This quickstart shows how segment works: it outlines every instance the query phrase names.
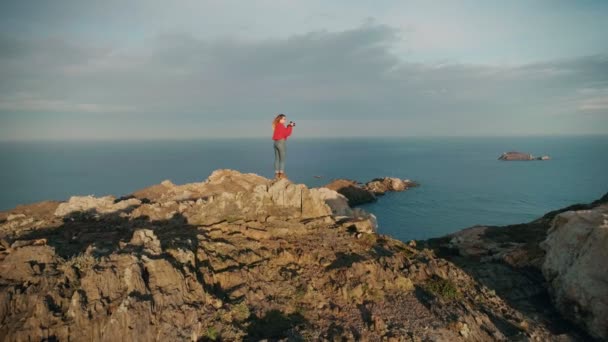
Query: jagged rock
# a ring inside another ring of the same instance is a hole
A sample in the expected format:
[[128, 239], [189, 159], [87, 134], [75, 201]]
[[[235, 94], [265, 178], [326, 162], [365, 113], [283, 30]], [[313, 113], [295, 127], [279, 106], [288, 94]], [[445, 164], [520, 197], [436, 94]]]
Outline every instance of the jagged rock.
[[498, 244], [489, 242], [483, 239], [483, 237], [488, 228], [484, 226], [474, 226], [459, 231], [455, 233], [448, 235], [450, 239], [447, 247], [457, 250], [461, 256], [470, 257], [480, 257], [488, 255], [490, 251], [498, 247]]
[[225, 169], [220, 169], [212, 172], [208, 179], [203, 183], [207, 188], [208, 191], [213, 192], [229, 191], [231, 192], [250, 191], [256, 186], [262, 184], [268, 184], [270, 180], [253, 173], [242, 173], [235, 170]]
[[0, 279], [3, 281], [11, 281], [37, 283], [43, 281], [40, 277], [46, 265], [50, 264], [56, 261], [56, 257], [53, 248], [46, 246], [41, 246], [29, 245], [29, 246], [15, 249], [8, 254], [0, 264]]
[[169, 255], [170, 255], [177, 261], [183, 264], [195, 267], [196, 262], [196, 258], [193, 252], [190, 250], [179, 248], [175, 249], [171, 248], [166, 251]]
[[461, 256], [468, 258], [473, 258], [482, 262], [495, 261], [502, 262], [515, 267], [520, 267], [531, 266], [537, 264], [538, 260], [533, 258], [528, 252], [524, 243], [514, 242], [507, 242], [488, 238], [491, 228], [486, 226], [473, 226], [448, 235], [442, 239], [446, 239], [447, 243], [443, 244], [443, 247], [451, 250]]
[[[72, 210], [96, 212], [95, 220], [88, 215], [54, 216], [59, 204], [16, 208], [9, 213], [27, 215], [8, 221], [8, 213], [0, 213], [0, 336], [7, 340], [165, 340], [170, 341], [237, 340], [466, 340], [551, 340], [554, 336], [545, 320], [526, 316], [454, 264], [436, 256], [431, 250], [413, 247], [375, 232], [375, 217], [361, 209], [344, 207], [347, 199], [329, 189], [312, 189], [284, 180], [274, 181], [252, 174], [242, 174], [233, 170], [217, 170], [204, 182], [179, 185], [166, 181], [117, 200], [87, 199], [65, 203], [60, 212]], [[121, 202], [132, 203], [123, 210], [116, 208]], [[26, 222], [21, 226], [12, 226], [12, 222]]]
[[384, 195], [387, 191], [403, 191], [418, 184], [407, 179], [403, 180], [399, 178], [391, 177], [385, 177], [383, 178], [376, 178], [368, 182], [364, 185], [352, 180], [342, 179], [337, 179], [324, 186], [324, 187], [338, 192], [348, 199], [348, 204], [351, 206], [372, 202], [377, 200], [376, 196]]
[[255, 187], [259, 185], [271, 185], [271, 180], [252, 173], [242, 173], [235, 170], [227, 169], [219, 169], [214, 171], [205, 181], [176, 185], [167, 180], [160, 184], [145, 188], [137, 191], [132, 194], [135, 198], [144, 199], [156, 202], [172, 201], [195, 200], [221, 194], [223, 192], [229, 192], [233, 193], [242, 192], [250, 192]]
[[550, 291], [557, 307], [567, 318], [586, 327], [590, 334], [597, 338], [608, 339], [608, 264], [604, 261], [608, 260], [608, 205], [602, 205], [590, 210], [568, 211], [556, 216], [545, 240], [540, 246], [547, 252], [542, 268], [543, 273], [550, 285]]
[[19, 217], [14, 217], [10, 220], [7, 220], [7, 222], [1, 225], [3, 229], [10, 230], [18, 230], [23, 227], [25, 227], [32, 224], [35, 220], [33, 217], [21, 216], [17, 216]]
[[156, 255], [162, 253], [161, 243], [160, 242], [152, 230], [148, 229], [137, 229], [133, 234], [130, 244], [134, 246], [139, 246], [143, 247], [146, 252]]
[[407, 179], [403, 180], [395, 177], [385, 177], [383, 178], [376, 178], [369, 182], [365, 184], [364, 188], [370, 191], [376, 195], [382, 195], [389, 191], [403, 191], [418, 184]]
[[375, 195], [370, 191], [362, 187], [355, 181], [343, 179], [337, 179], [323, 186], [326, 188], [336, 191], [346, 197], [350, 206], [354, 206], [360, 204], [372, 202], [377, 200]]
[[[558, 218], [560, 214], [568, 216], [573, 212], [586, 213], [608, 204], [608, 192], [600, 199], [588, 204], [577, 204], [550, 212], [531, 222], [500, 227], [494, 226], [479, 226], [471, 227], [443, 237], [419, 242], [423, 246], [430, 246], [440, 255], [456, 263], [483, 284], [495, 290], [497, 294], [511, 302], [530, 317], [541, 317], [550, 320], [561, 315], [554, 306], [543, 304], [532, 304], [540, 298], [550, 297], [541, 267], [548, 278], [555, 280], [561, 278], [557, 283], [563, 285], [561, 290], [551, 290], [555, 298], [556, 292], [572, 290], [574, 297], [585, 295], [585, 290], [578, 289], [580, 284], [574, 284], [565, 290], [563, 282], [568, 282], [572, 273], [580, 273], [581, 267], [570, 268], [578, 263], [571, 253], [574, 249], [574, 245], [588, 243], [584, 230], [578, 228], [564, 229], [557, 235], [560, 242], [554, 242], [551, 259], [553, 267], [543, 267], [549, 257], [541, 246], [547, 249], [548, 232], [553, 232], [553, 227], [565, 218]], [[570, 328], [563, 334], [557, 334], [555, 338], [581, 340], [590, 338], [581, 331]], [[579, 311], [575, 316], [572, 312], [577, 306], [566, 300], [561, 305], [570, 309], [564, 309], [567, 315], [580, 317], [586, 311]], [[587, 255], [587, 246], [582, 247], [576, 254]], [[518, 325], [529, 329], [530, 323], [522, 321]], [[581, 273], [578, 278], [587, 280], [590, 276]], [[560, 268], [560, 275], [548, 269]], [[585, 327], [586, 322], [573, 320]], [[587, 221], [583, 226], [588, 227], [591, 221]], [[571, 223], [577, 226], [578, 218]], [[601, 241], [597, 240], [593, 242], [602, 245]], [[561, 246], [563, 242], [568, 248]], [[606, 273], [599, 269], [598, 273]], [[587, 270], [593, 270], [592, 265]], [[563, 299], [567, 296], [561, 293]], [[567, 235], [571, 233], [578, 236]], [[564, 249], [569, 252], [563, 253]]]
[[364, 233], [368, 234], [375, 233], [377, 229], [375, 222], [370, 219], [366, 218], [359, 218], [355, 219], [349, 220], [342, 224], [347, 228], [351, 228], [356, 230], [357, 232]]
[[7, 218], [7, 221], [11, 221], [19, 219], [25, 219], [26, 217], [26, 215], [24, 214], [9, 214]]
[[325, 187], [321, 187], [317, 189], [320, 196], [331, 209], [333, 215], [338, 216], [353, 216], [353, 212], [351, 207], [349, 206], [348, 199], [343, 195], [334, 190]]
[[142, 258], [144, 267], [148, 275], [147, 285], [152, 295], [154, 303], [160, 307], [177, 306], [179, 307], [185, 303], [197, 303], [201, 304], [205, 302], [206, 298], [202, 285], [196, 279], [194, 274], [184, 273], [180, 270], [175, 268], [167, 259], [153, 259], [143, 256]]
[[377, 219], [375, 215], [361, 210], [355, 210], [360, 208], [355, 208], [354, 213], [354, 217], [358, 220], [355, 224], [357, 231], [364, 233], [373, 233], [377, 232], [378, 228], [378, 224]]
[[90, 195], [88, 196], [74, 196], [70, 197], [69, 201], [60, 204], [55, 211], [55, 216], [64, 216], [77, 211], [84, 211], [93, 210], [97, 213], [110, 213], [126, 209], [132, 206], [137, 206], [141, 204], [140, 200], [133, 198], [115, 203], [115, 197], [113, 196], [95, 197]]
[[165, 187], [168, 188], [173, 188], [177, 186], [171, 181], [167, 179], [167, 180], [162, 181], [160, 184]]
[[5, 212], [0, 212], [0, 222], [4, 221], [4, 220], [8, 221], [8, 217], [12, 215], [17, 219], [22, 218], [24, 214], [26, 218], [33, 218], [36, 220], [52, 215], [60, 203], [61, 202], [55, 201], [44, 201], [23, 205], [19, 205], [13, 209]]
[[134, 209], [131, 214], [131, 217], [137, 218], [138, 217], [146, 217], [152, 220], [167, 220], [172, 218], [176, 213], [180, 211], [180, 204], [174, 201], [167, 201], [169, 202], [153, 203], [144, 204]]
[[185, 210], [183, 214], [191, 224], [208, 225], [223, 221], [248, 220], [264, 220], [270, 216], [283, 219], [290, 218], [312, 218], [331, 215], [331, 208], [327, 205], [317, 189], [308, 189], [304, 184], [294, 184], [286, 179], [281, 179], [268, 186], [263, 184], [255, 186], [251, 191], [228, 192], [228, 190], [212, 197], [200, 204], [196, 204]]
[[48, 241], [46, 238], [42, 238], [44, 239], [28, 240], [17, 240], [10, 245], [10, 249], [14, 249], [26, 246], [35, 245], [46, 245]]

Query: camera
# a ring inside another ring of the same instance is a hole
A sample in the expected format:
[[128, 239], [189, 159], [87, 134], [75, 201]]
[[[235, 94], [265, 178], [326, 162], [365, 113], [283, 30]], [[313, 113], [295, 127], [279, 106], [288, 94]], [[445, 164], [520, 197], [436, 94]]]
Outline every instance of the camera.
[[290, 120], [289, 125], [294, 126], [296, 125], [295, 122], [291, 121]]

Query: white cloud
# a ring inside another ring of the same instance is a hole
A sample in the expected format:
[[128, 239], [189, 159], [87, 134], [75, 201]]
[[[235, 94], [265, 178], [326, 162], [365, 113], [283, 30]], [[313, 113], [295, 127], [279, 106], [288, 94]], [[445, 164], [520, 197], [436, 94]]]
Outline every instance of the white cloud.
[[581, 101], [579, 105], [579, 109], [583, 111], [591, 111], [604, 110], [608, 110], [608, 96], [603, 96], [605, 97], [600, 97], [585, 99]]

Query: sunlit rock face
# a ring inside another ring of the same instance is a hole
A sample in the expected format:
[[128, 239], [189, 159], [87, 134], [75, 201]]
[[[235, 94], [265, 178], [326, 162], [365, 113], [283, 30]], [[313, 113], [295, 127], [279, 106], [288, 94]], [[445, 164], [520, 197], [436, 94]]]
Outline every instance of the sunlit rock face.
[[552, 296], [557, 308], [567, 317], [573, 321], [584, 325], [595, 338], [608, 339], [608, 261], [608, 215], [608, 203], [589, 210], [567, 211], [556, 216], [546, 240], [540, 245], [547, 253], [542, 267], [542, 271], [549, 283]]

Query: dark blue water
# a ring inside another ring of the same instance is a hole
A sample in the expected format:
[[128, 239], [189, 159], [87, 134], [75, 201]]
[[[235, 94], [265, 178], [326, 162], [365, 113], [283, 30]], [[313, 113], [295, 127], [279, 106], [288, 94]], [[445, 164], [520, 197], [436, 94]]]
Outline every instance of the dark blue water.
[[[377, 202], [362, 207], [377, 216], [381, 232], [405, 240], [440, 236], [476, 224], [500, 225], [527, 222], [549, 211], [575, 203], [593, 201], [608, 191], [608, 136], [549, 137], [401, 138], [365, 138], [309, 139], [290, 137], [287, 143], [287, 174], [292, 181], [314, 187], [324, 185], [333, 178], [349, 178], [364, 182], [376, 177], [387, 176], [407, 178], [420, 182], [421, 187], [400, 193], [388, 193]], [[124, 195], [141, 188], [169, 179], [178, 184], [203, 181], [214, 169], [227, 168], [273, 177], [273, 153], [272, 139], [255, 139], [125, 142], [23, 142], [0, 143], [0, 190], [0, 211], [21, 204], [50, 199], [65, 200], [71, 195]], [[552, 156], [551, 161], [509, 162], [498, 161], [497, 157], [503, 152], [513, 150]]]

